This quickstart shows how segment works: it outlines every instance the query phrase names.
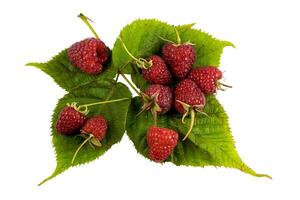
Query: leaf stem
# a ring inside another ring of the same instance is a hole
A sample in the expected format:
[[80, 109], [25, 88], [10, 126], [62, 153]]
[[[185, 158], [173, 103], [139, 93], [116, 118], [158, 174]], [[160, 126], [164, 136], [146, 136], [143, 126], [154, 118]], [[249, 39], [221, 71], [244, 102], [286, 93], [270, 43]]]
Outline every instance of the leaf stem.
[[122, 37], [118, 37], [118, 38], [120, 41], [124, 49], [129, 56], [137, 63], [138, 67], [146, 69], [152, 66], [152, 62], [150, 61], [145, 60], [147, 59], [139, 58], [139, 59], [137, 58], [130, 52], [121, 38]]
[[84, 142], [82, 142], [80, 146], [79, 146], [74, 154], [72, 159], [71, 164], [73, 164], [78, 153], [83, 146], [93, 137], [95, 137], [91, 134], [90, 133], [89, 137], [84, 140]]
[[140, 92], [139, 92], [131, 82], [130, 80], [129, 82], [129, 80], [121, 71], [120, 69], [118, 72], [130, 86], [141, 98], [142, 96]]
[[100, 38], [89, 22], [89, 21], [94, 22], [83, 14], [81, 12], [78, 16], [88, 27], [97, 39], [101, 39]]
[[127, 100], [130, 98], [122, 98], [120, 99], [110, 100], [98, 102], [87, 104], [82, 105], [78, 106], [79, 111], [81, 108], [85, 108], [91, 106], [104, 104], [118, 102]]
[[177, 45], [180, 45], [181, 43], [181, 39], [178, 31], [176, 27], [174, 25], [175, 34], [176, 32]]
[[122, 37], [118, 37], [118, 38], [120, 41], [127, 54], [134, 60], [137, 62], [140, 62], [136, 57], [131, 54], [131, 53], [127, 48], [125, 44], [121, 38]]
[[193, 128], [195, 119], [195, 111], [192, 107], [192, 109], [190, 109], [191, 121], [189, 129], [182, 141], [185, 141], [183, 140], [187, 139]]
[[155, 109], [151, 109], [152, 114], [154, 122], [154, 126], [157, 126], [157, 111]]

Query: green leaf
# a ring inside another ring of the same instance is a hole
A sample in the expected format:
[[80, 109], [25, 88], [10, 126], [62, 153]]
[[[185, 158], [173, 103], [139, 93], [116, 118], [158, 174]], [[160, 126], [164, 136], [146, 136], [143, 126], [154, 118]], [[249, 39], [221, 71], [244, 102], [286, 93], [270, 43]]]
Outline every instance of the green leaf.
[[[228, 122], [228, 118], [223, 108], [213, 95], [207, 98], [207, 103], [204, 111], [210, 116], [208, 117], [197, 113], [195, 125], [188, 139], [184, 141], [180, 140], [176, 148], [173, 153], [167, 161], [172, 162], [177, 165], [205, 166], [209, 165], [236, 168], [246, 173], [256, 176], [264, 176], [269, 177], [268, 175], [258, 174], [246, 165], [241, 159], [235, 149]], [[176, 42], [176, 34], [172, 25], [152, 19], [145, 20], [137, 20], [128, 25], [121, 31], [120, 36], [131, 53], [138, 58], [142, 57], [146, 59], [149, 55], [156, 54], [160, 54], [160, 50], [165, 42], [157, 36]], [[189, 24], [176, 27], [183, 42], [189, 42], [193, 43], [196, 50], [196, 60], [193, 67], [213, 66], [218, 67], [223, 49], [227, 46], [235, 47], [232, 43], [216, 39], [203, 31], [192, 28], [194, 24]], [[146, 141], [146, 135], [148, 127], [154, 123], [150, 113], [145, 113], [136, 118], [136, 116], [141, 106], [141, 99], [135, 98], [130, 106], [127, 124], [127, 133], [134, 144], [138, 152], [147, 157], [147, 153], [148, 149]], [[148, 84], [140, 74], [140, 70], [135, 67], [130, 57], [125, 51], [119, 40], [116, 40], [113, 50], [113, 62], [114, 66], [122, 67], [125, 66], [123, 72], [131, 74], [131, 78], [138, 88], [144, 90]], [[159, 126], [173, 129], [181, 134], [181, 140], [187, 131], [190, 120], [186, 119], [186, 124], [182, 124], [180, 115], [173, 113], [168, 113], [167, 115], [159, 116], [158, 121]]]
[[[159, 21], [155, 19], [147, 19], [145, 20], [137, 20], [124, 27], [120, 34], [120, 36], [131, 53], [138, 58], [142, 57], [145, 58], [155, 53], [159, 53], [161, 48], [165, 42], [157, 36], [173, 41], [176, 41], [176, 35], [174, 29], [174, 27], [164, 22]], [[231, 43], [226, 41], [222, 41], [214, 38], [210, 35], [200, 30], [194, 29], [191, 27], [195, 24], [186, 24], [188, 25], [176, 26], [183, 42], [189, 42], [193, 43], [197, 53], [196, 60], [194, 67], [209, 66], [219, 66], [220, 62], [220, 58], [224, 47], [234, 45]], [[126, 53], [120, 41], [118, 39], [114, 45], [112, 55], [112, 61], [114, 66], [119, 67], [126, 66], [124, 70], [121, 70], [125, 73], [131, 73], [133, 76], [133, 81], [139, 86], [143, 87], [146, 85], [141, 80], [141, 78], [135, 77], [136, 73], [128, 63], [132, 62], [132, 58]]]
[[130, 103], [131, 94], [127, 87], [120, 83], [116, 83], [115, 81], [97, 80], [90, 84], [79, 87], [60, 99], [54, 111], [52, 119], [52, 140], [56, 155], [57, 165], [52, 175], [45, 179], [41, 184], [56, 176], [71, 167], [72, 158], [78, 146], [82, 143], [84, 139], [80, 137], [57, 134], [55, 126], [60, 112], [67, 103], [78, 102], [79, 105], [108, 100], [125, 98], [129, 98], [129, 100], [120, 102], [98, 105], [89, 107], [88, 117], [98, 115], [102, 115], [108, 120], [108, 130], [106, 136], [101, 142], [101, 147], [95, 147], [95, 150], [89, 145], [85, 145], [79, 152], [74, 162], [73, 166], [84, 164], [94, 160], [103, 154], [114, 144], [120, 141], [125, 131], [125, 126], [127, 118], [128, 107]]
[[79, 69], [73, 66], [70, 62], [67, 55], [67, 50], [63, 50], [49, 61], [45, 63], [40, 63], [34, 62], [26, 64], [28, 66], [32, 66], [37, 68], [41, 70], [53, 78], [56, 83], [65, 90], [70, 91], [75, 88], [80, 86], [88, 84], [93, 81], [100, 79], [110, 79], [114, 78], [118, 70], [110, 64], [112, 63], [107, 64], [104, 69], [105, 69], [101, 74], [97, 75], [89, 75], [84, 73]]
[[[166, 127], [177, 131], [180, 135], [180, 139], [174, 151], [167, 161], [168, 162], [172, 162], [177, 165], [198, 166], [204, 167], [210, 165], [227, 167], [239, 169], [243, 172], [259, 177], [266, 177], [271, 178], [270, 176], [263, 174], [258, 174], [246, 165], [239, 156], [235, 148], [233, 138], [232, 138], [228, 122], [228, 118], [223, 108], [214, 96], [209, 96], [204, 110], [208, 115], [209, 117], [197, 113], [195, 125], [187, 140], [181, 141], [187, 131], [190, 121], [186, 118], [186, 124], [182, 124], [180, 115], [172, 113], [158, 117], [158, 127]], [[132, 101], [129, 111], [127, 123], [127, 134], [133, 142], [135, 147], [139, 153], [146, 157], [148, 150], [146, 139], [147, 128], [153, 124], [153, 120], [151, 115], [149, 112], [136, 116], [141, 105], [141, 101], [139, 97], [135, 97]]]

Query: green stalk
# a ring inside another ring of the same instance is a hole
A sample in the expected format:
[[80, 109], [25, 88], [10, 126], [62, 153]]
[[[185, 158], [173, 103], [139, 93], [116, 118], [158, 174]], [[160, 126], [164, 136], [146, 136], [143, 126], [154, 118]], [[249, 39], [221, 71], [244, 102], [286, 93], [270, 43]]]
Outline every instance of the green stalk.
[[82, 105], [78, 106], [79, 111], [81, 108], [85, 108], [91, 106], [104, 104], [118, 102], [127, 100], [130, 98], [123, 98], [119, 99], [111, 100], [98, 102]]
[[141, 98], [141, 94], [129, 80], [119, 69], [119, 73], [130, 86]]
[[178, 31], [176, 27], [174, 25], [174, 29], [176, 34], [177, 41], [177, 45], [180, 45], [181, 43], [181, 39]]
[[182, 141], [185, 141], [183, 140], [187, 139], [193, 128], [195, 120], [195, 111], [192, 107], [192, 109], [190, 109], [191, 121], [189, 129]]
[[89, 21], [94, 22], [83, 14], [81, 12], [78, 16], [88, 27], [97, 39], [101, 39], [100, 38], [89, 22]]
[[120, 41], [124, 49], [129, 56], [136, 62], [139, 67], [143, 68], [147, 68], [152, 66], [152, 62], [147, 61], [146, 59], [140, 58], [139, 59], [137, 58], [130, 52], [121, 38], [122, 37], [118, 37], [118, 38]]
[[83, 141], [85, 142], [82, 142], [80, 146], [79, 146], [74, 154], [72, 159], [71, 164], [73, 164], [77, 155], [80, 150], [93, 136], [91, 133], [90, 136]]

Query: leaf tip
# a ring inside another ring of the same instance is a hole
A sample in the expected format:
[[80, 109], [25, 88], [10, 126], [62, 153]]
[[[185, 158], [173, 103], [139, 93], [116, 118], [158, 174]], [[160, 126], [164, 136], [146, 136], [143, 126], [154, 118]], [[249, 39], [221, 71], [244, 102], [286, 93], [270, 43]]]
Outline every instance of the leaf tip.
[[26, 63], [25, 66], [34, 66], [34, 62], [28, 62], [30, 63]]
[[224, 41], [224, 45], [225, 47], [228, 46], [233, 48], [237, 48], [236, 47], [233, 43], [228, 41]]
[[267, 178], [271, 180], [273, 179], [272, 176], [271, 176], [267, 174], [258, 174], [259, 177], [263, 177]]
[[37, 186], [40, 186], [47, 182], [50, 178], [51, 179], [50, 177], [52, 176], [49, 177], [40, 182]]

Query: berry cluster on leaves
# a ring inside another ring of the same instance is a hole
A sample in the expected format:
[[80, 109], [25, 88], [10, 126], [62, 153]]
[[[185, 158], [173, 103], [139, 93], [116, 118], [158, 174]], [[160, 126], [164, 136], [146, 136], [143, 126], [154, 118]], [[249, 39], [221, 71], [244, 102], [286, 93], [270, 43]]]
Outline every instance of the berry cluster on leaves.
[[[137, 151], [154, 162], [172, 162], [177, 165], [200, 166], [212, 165], [236, 168], [246, 173], [260, 177], [271, 177], [264, 174], [258, 174], [246, 165], [241, 159], [235, 149], [228, 122], [228, 118], [223, 108], [214, 95], [219, 91], [229, 86], [221, 82], [223, 75], [218, 67], [223, 48], [227, 46], [233, 46], [230, 42], [220, 41], [201, 31], [192, 28], [193, 24], [189, 24], [181, 26], [171, 26], [166, 23], [155, 20], [136, 20], [122, 30], [112, 50], [103, 42], [90, 24], [91, 20], [81, 13], [79, 16], [92, 32], [94, 37], [87, 38], [73, 44], [46, 63], [27, 63], [40, 69], [52, 77], [58, 85], [68, 92], [58, 103], [54, 111], [52, 122], [52, 139], [57, 157], [57, 167], [51, 175], [39, 184], [43, 184], [72, 166], [83, 164], [94, 160], [105, 153], [110, 147], [120, 141], [125, 131], [134, 144]], [[128, 88], [117, 80], [121, 75], [138, 95], [133, 98]], [[126, 74], [131, 74], [131, 81], [127, 78]]]
[[[212, 95], [217, 92], [219, 80], [222, 78], [222, 72], [216, 67], [210, 66], [192, 69], [196, 59], [196, 50], [193, 43], [188, 42], [182, 43], [178, 30], [174, 26], [174, 30], [176, 34], [177, 41], [176, 43], [164, 38], [160, 37], [166, 43], [162, 45], [161, 55], [155, 54], [151, 55], [147, 58], [136, 58], [128, 49], [126, 45], [120, 37], [119, 39], [126, 53], [131, 57], [138, 68], [142, 71], [140, 75], [149, 83], [149, 85], [144, 92], [138, 92], [144, 103], [139, 114], [146, 110], [150, 110], [153, 116], [154, 122], [154, 126], [157, 126], [157, 114], [161, 115], [165, 114], [174, 108], [178, 113], [182, 115], [182, 120], [183, 124], [186, 116], [190, 115], [191, 120], [190, 127], [183, 139], [183, 140], [187, 139], [193, 128], [195, 117], [195, 111], [206, 115], [203, 111], [206, 102], [205, 95]], [[151, 147], [154, 144], [148, 144], [149, 148], [148, 155], [151, 160], [162, 162], [166, 160], [176, 146], [176, 144], [171, 147], [167, 145], [172, 139], [166, 136], [165, 140], [171, 140], [159, 143], [160, 148], [168, 148], [168, 157], [165, 152], [160, 151], [162, 155], [160, 156], [158, 152], [155, 153], [156, 157], [165, 158], [163, 159], [152, 159], [153, 151]], [[151, 126], [151, 131], [148, 131], [147, 136], [147, 141], [156, 141], [156, 138], [162, 137], [165, 133], [160, 128], [154, 129]], [[157, 134], [148, 134], [153, 132]]]

